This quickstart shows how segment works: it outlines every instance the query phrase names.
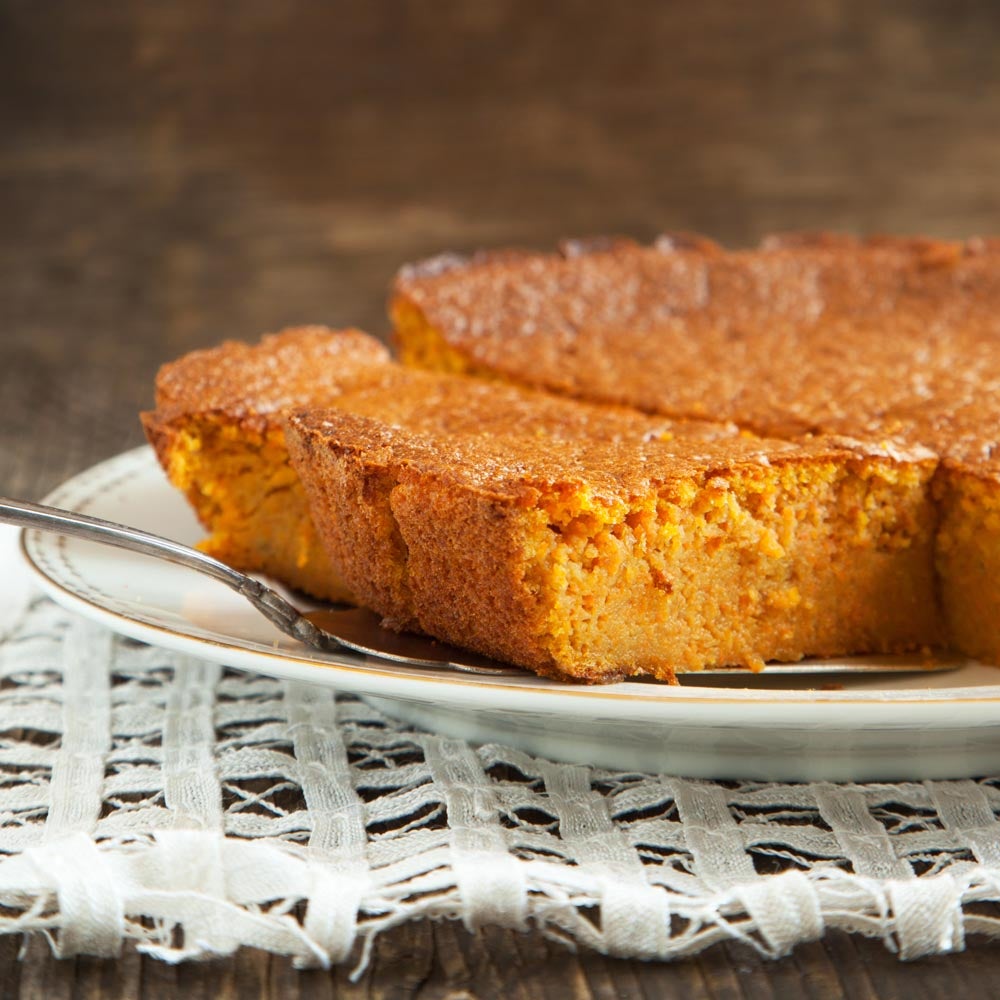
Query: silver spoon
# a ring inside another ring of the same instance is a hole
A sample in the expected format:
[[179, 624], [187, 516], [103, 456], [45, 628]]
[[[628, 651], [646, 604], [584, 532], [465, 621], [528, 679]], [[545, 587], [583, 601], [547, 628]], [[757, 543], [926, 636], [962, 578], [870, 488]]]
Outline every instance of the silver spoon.
[[[522, 675], [526, 672], [478, 654], [459, 649], [430, 638], [409, 633], [396, 633], [382, 627], [376, 613], [359, 608], [300, 611], [274, 590], [255, 579], [191, 547], [139, 529], [58, 508], [0, 497], [0, 521], [31, 529], [49, 531], [118, 547], [188, 567], [216, 579], [247, 599], [281, 631], [308, 646], [327, 652], [342, 648], [410, 666], [445, 668], [468, 673], [513, 676]], [[839, 661], [835, 664], [812, 662], [768, 665], [756, 673], [885, 673], [954, 670], [963, 662], [956, 659], [941, 659], [928, 663], [914, 659], [882, 658], [857, 662]], [[692, 676], [739, 675], [748, 676], [752, 673], [743, 667], [721, 667], [702, 670]]]

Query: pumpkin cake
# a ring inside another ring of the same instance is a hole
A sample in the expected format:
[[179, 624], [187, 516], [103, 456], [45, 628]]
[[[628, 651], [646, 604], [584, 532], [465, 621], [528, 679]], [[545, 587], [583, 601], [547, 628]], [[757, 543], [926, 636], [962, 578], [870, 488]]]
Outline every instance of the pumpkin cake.
[[[285, 437], [328, 551], [355, 596], [397, 629], [415, 630], [558, 679], [605, 682], [642, 674], [670, 681], [675, 674], [724, 663], [759, 668], [765, 661], [866, 651], [899, 652], [939, 643], [933, 568], [934, 509], [928, 485], [936, 464], [927, 453], [902, 454], [829, 437], [790, 442], [709, 430], [691, 422], [654, 426], [646, 416], [534, 395], [521, 398], [518, 418], [505, 420], [512, 387], [441, 374], [438, 386], [413, 384], [410, 407], [399, 385], [345, 395], [335, 411], [297, 411], [288, 418]], [[429, 423], [418, 412], [429, 405], [436, 415]]]
[[[319, 542], [299, 479], [289, 463], [281, 418], [290, 408], [343, 406], [406, 420], [429, 431], [488, 429], [498, 423], [530, 432], [558, 425], [562, 433], [585, 433], [591, 408], [569, 406], [553, 395], [517, 389], [489, 388], [473, 380], [450, 380], [393, 364], [383, 344], [358, 331], [304, 326], [269, 335], [255, 345], [233, 342], [191, 353], [162, 367], [156, 381], [156, 409], [141, 415], [146, 432], [170, 481], [185, 494], [209, 534], [199, 548], [241, 570], [264, 572], [313, 596], [338, 602], [353, 599]], [[671, 422], [619, 408], [602, 407], [601, 433], [660, 434]], [[737, 435], [736, 427], [696, 422], [684, 428], [689, 438]], [[473, 402], [480, 390], [492, 393], [494, 409]]]
[[[157, 409], [143, 420], [162, 463], [210, 531], [205, 548], [241, 568], [266, 572], [321, 597], [362, 600], [394, 621], [559, 676], [593, 680], [643, 672], [662, 677], [709, 664], [949, 644], [966, 653], [1000, 663], [1000, 464], [995, 431], [1000, 415], [1000, 244], [996, 241], [858, 240], [824, 237], [771, 238], [756, 250], [728, 252], [698, 237], [665, 237], [649, 248], [618, 240], [566, 245], [560, 254], [507, 253], [441, 258], [400, 273], [391, 306], [403, 368], [390, 361], [382, 345], [360, 333], [306, 328], [267, 338], [258, 346], [228, 344], [166, 365], [157, 382]], [[289, 443], [307, 489], [289, 463]]]
[[280, 416], [291, 406], [330, 406], [347, 387], [379, 379], [390, 360], [385, 346], [359, 331], [334, 332], [322, 327], [303, 327], [264, 337], [257, 346], [231, 341], [209, 350], [196, 351], [162, 367], [156, 381], [156, 410], [142, 414], [144, 428], [170, 481], [185, 494], [209, 534], [201, 549], [240, 570], [263, 572], [317, 597], [342, 601], [351, 597], [327, 557], [313, 527], [299, 480], [289, 466]]
[[933, 486], [940, 519], [936, 548], [942, 602], [951, 642], [963, 652], [1000, 663], [1000, 455], [996, 455], [1000, 408], [1000, 240], [957, 241], [795, 235], [769, 238], [757, 249], [730, 252], [701, 237], [664, 236], [648, 247], [624, 239], [568, 244], [557, 254], [503, 252], [464, 259], [451, 255], [406, 268], [395, 281], [391, 304], [399, 353], [405, 363], [531, 385], [578, 398], [619, 403], [678, 419], [708, 418], [733, 422], [758, 434], [789, 438], [805, 433], [840, 434], [892, 448], [927, 447], [940, 459]]
[[491, 253], [464, 259], [451, 255], [402, 269], [396, 280], [390, 305], [400, 360], [421, 367], [485, 374], [581, 398], [623, 404], [674, 417], [732, 421], [759, 434], [784, 436], [806, 432], [874, 432], [879, 421], [906, 420], [919, 431], [958, 406], [988, 407], [993, 418], [1000, 410], [994, 390], [1000, 386], [1000, 241], [940, 242], [921, 240], [771, 237], [757, 250], [725, 251], [704, 238], [663, 237], [650, 247], [623, 240], [567, 245], [561, 254]]
[[[926, 454], [901, 455], [830, 437], [793, 442], [757, 438], [728, 423], [680, 421], [604, 404], [588, 404], [498, 382], [405, 368], [390, 361], [380, 345], [361, 333], [308, 328], [266, 337], [256, 346], [229, 343], [164, 366], [157, 381], [157, 409], [143, 420], [170, 479], [184, 491], [211, 533], [204, 547], [230, 563], [263, 571], [318, 596], [361, 600], [399, 627], [414, 628], [558, 677], [599, 681], [642, 672], [662, 678], [717, 662], [760, 666], [765, 660], [869, 650], [900, 651], [936, 644], [941, 635], [934, 609], [932, 550], [934, 511], [928, 488], [935, 464]], [[289, 464], [289, 447], [301, 478]]]

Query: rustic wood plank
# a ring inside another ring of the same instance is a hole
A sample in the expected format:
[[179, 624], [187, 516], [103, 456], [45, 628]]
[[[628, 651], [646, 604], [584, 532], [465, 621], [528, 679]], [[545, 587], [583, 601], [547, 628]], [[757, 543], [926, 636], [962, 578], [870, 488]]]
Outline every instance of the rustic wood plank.
[[0, 1000], [16, 1000], [21, 994], [22, 964], [17, 960], [22, 943], [20, 935], [5, 935], [0, 938]]
[[142, 956], [130, 945], [118, 960], [56, 960], [44, 940], [34, 938], [19, 961], [20, 938], [0, 938], [0, 1000], [47, 1000], [51, 998], [145, 1000], [258, 997], [262, 1000], [406, 1000], [445, 997], [482, 1000], [530, 1000], [554, 996], [585, 1000], [746, 1000], [768, 998], [935, 1000], [954, 991], [963, 996], [987, 995], [1000, 971], [998, 949], [977, 942], [964, 954], [902, 963], [879, 942], [833, 932], [822, 941], [799, 947], [789, 959], [767, 962], [743, 946], [722, 944], [695, 958], [672, 963], [648, 963], [611, 959], [587, 951], [574, 953], [539, 937], [491, 928], [472, 935], [455, 923], [415, 924], [389, 931], [375, 946], [372, 964], [356, 983], [350, 980], [350, 968], [295, 970], [291, 960], [248, 950], [233, 957], [175, 966]]

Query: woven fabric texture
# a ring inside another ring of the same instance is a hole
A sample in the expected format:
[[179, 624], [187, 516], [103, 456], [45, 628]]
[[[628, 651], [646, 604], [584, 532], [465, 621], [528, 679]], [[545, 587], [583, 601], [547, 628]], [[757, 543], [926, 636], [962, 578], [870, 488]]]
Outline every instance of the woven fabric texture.
[[961, 949], [968, 933], [999, 934], [1000, 923], [982, 904], [1000, 900], [1000, 779], [871, 785], [717, 783], [555, 764], [495, 744], [479, 747], [402, 727], [359, 700], [330, 690], [235, 672], [116, 636], [37, 597], [8, 619], [0, 655], [0, 931], [45, 933], [59, 955], [115, 955], [129, 938], [145, 952], [173, 962], [252, 947], [293, 956], [303, 966], [350, 962], [363, 969], [374, 937], [391, 926], [417, 918], [460, 919], [469, 927], [499, 923], [616, 955], [667, 959], [691, 954], [725, 938], [742, 941], [774, 957], [833, 928], [879, 937], [903, 959]]

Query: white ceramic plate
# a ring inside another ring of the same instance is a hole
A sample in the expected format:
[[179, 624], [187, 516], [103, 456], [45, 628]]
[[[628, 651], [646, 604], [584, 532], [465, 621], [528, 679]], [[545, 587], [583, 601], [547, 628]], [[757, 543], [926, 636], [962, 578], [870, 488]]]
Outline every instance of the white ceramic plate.
[[[362, 696], [398, 719], [477, 742], [499, 742], [559, 760], [616, 768], [696, 776], [790, 780], [877, 780], [967, 777], [1000, 771], [1000, 670], [970, 662], [954, 673], [840, 678], [843, 690], [811, 690], [818, 680], [762, 677], [720, 686], [625, 683], [602, 686], [567, 686], [531, 676], [486, 678], [405, 667], [350, 653], [326, 654], [303, 648], [276, 630], [248, 604], [224, 586], [183, 568], [95, 544], [34, 531], [26, 532], [22, 548], [46, 591], [59, 603], [129, 636], [236, 668], [325, 685]], [[191, 545], [202, 533], [184, 500], [167, 484], [149, 448], [142, 448], [111, 459], [77, 476], [52, 493], [46, 502], [144, 528]]]

